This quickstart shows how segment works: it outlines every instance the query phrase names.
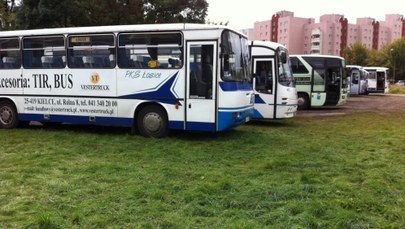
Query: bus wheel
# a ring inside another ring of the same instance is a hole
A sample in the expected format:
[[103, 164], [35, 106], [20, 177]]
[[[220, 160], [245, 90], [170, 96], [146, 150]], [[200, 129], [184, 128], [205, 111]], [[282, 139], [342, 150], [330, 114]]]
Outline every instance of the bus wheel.
[[168, 121], [167, 116], [164, 110], [158, 106], [154, 105], [150, 106], [147, 106], [140, 111], [138, 116], [137, 119], [137, 123], [139, 132], [142, 136], [149, 137], [154, 137], [158, 138], [166, 136], [168, 133]]
[[1, 103], [0, 101], [0, 128], [7, 129], [15, 128], [18, 124], [18, 115], [15, 106], [10, 102], [6, 101], [2, 101]]
[[309, 104], [310, 104], [308, 95], [307, 95], [303, 93], [298, 93], [298, 110], [304, 110], [309, 108]]

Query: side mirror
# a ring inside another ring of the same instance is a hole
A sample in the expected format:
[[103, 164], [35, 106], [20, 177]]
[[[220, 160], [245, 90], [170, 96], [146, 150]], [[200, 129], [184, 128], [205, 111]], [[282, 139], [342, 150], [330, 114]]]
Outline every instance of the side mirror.
[[287, 56], [286, 52], [282, 51], [281, 53], [280, 51], [280, 57], [281, 61], [283, 64], [287, 63]]

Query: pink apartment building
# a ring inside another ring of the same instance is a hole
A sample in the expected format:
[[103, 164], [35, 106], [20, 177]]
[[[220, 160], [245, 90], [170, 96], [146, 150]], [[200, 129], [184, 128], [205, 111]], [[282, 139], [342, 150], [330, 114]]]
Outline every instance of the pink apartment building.
[[356, 24], [349, 24], [347, 19], [343, 15], [333, 14], [322, 15], [318, 23], [312, 18], [303, 18], [295, 17], [293, 12], [285, 11], [280, 11], [273, 15], [271, 20], [263, 21], [254, 23], [253, 34], [253, 39], [258, 40], [267, 40], [277, 42], [287, 46], [291, 54], [321, 54], [342, 56], [344, 49], [348, 46], [357, 42], [364, 44], [366, 47], [378, 50], [397, 39], [405, 36], [405, 20], [402, 15], [396, 14], [392, 14], [386, 15], [385, 21], [379, 22], [372, 18], [358, 18]]

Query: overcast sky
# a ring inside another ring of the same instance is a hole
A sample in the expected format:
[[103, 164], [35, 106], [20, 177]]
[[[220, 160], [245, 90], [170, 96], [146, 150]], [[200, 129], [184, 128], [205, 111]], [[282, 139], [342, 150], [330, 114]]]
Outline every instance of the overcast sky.
[[381, 21], [385, 20], [385, 14], [396, 14], [405, 15], [405, 0], [338, 0], [334, 1], [328, 0], [231, 0], [206, 0], [209, 4], [207, 20], [217, 23], [229, 21], [229, 26], [238, 29], [253, 28], [255, 21], [261, 21], [270, 20], [273, 14], [279, 11], [285, 10], [294, 12], [294, 17], [313, 18], [319, 23], [319, 16], [326, 14], [342, 14], [347, 18], [350, 24], [355, 24], [357, 18], [368, 17]]

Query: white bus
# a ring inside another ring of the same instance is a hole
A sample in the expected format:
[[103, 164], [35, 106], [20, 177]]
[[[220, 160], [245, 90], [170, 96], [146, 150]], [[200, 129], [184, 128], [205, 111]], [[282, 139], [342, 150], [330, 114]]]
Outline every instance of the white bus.
[[253, 118], [258, 119], [274, 119], [291, 118], [295, 116], [297, 109], [297, 93], [288, 56], [288, 50], [280, 44], [266, 41], [252, 41], [250, 45], [251, 54], [253, 66], [252, 67], [252, 71], [255, 81], [254, 87], [255, 91], [255, 110]]
[[385, 67], [364, 67], [365, 70], [369, 72], [368, 85], [368, 89], [366, 90], [370, 93], [389, 93], [389, 69]]
[[253, 114], [254, 97], [251, 75], [249, 71], [250, 59], [247, 38], [239, 32], [220, 26], [197, 24], [152, 24], [150, 25], [132, 25], [46, 29], [0, 32], [0, 128], [14, 128], [20, 123], [32, 121], [59, 123], [69, 123], [126, 126], [144, 136], [161, 137], [166, 135], [170, 129], [214, 132], [226, 130], [249, 121]]
[[345, 104], [347, 100], [347, 76], [345, 72], [345, 62], [344, 58], [338, 56], [322, 55], [290, 55], [291, 65], [296, 85], [298, 96], [298, 109], [308, 109], [309, 107], [336, 106]]
[[368, 94], [368, 77], [369, 73], [362, 66], [356, 65], [346, 65], [346, 69], [348, 85], [348, 90], [349, 94], [355, 95], [359, 95], [363, 94], [364, 95]]

